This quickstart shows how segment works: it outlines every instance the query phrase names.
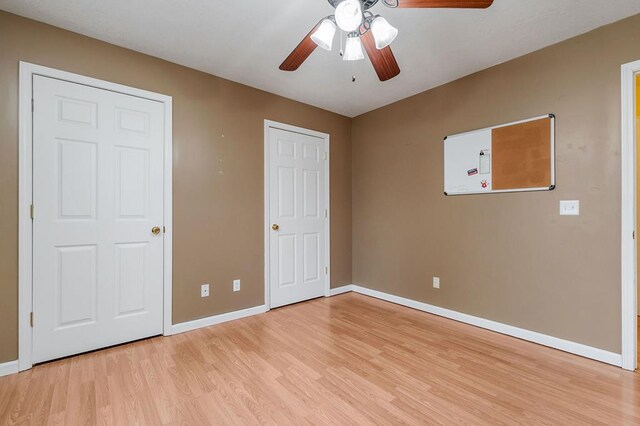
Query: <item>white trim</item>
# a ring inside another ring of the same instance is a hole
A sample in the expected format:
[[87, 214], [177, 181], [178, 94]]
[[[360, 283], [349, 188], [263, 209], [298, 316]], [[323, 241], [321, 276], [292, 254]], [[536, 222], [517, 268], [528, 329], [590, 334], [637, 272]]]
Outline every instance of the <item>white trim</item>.
[[32, 310], [32, 222], [30, 216], [30, 206], [32, 202], [32, 121], [31, 102], [33, 94], [33, 75], [39, 75], [156, 101], [164, 104], [165, 136], [164, 185], [164, 215], [166, 232], [164, 236], [164, 281], [163, 334], [170, 335], [172, 327], [172, 211], [172, 98], [169, 96], [54, 69], [20, 61], [19, 66], [19, 247], [19, 361], [19, 370], [23, 371], [32, 367], [32, 330], [29, 317]]
[[264, 313], [268, 310], [265, 304], [254, 307], [245, 309], [222, 314], [177, 324], [173, 325], [172, 330], [172, 334], [177, 334], [186, 332], [201, 328], [207, 327], [247, 317]]
[[326, 211], [325, 230], [325, 261], [327, 269], [325, 280], [325, 297], [330, 297], [331, 281], [331, 222], [331, 209], [330, 196], [331, 192], [330, 177], [330, 161], [331, 157], [330, 152], [330, 134], [323, 134], [325, 141], [325, 151], [326, 155], [325, 162], [325, 207]]
[[32, 222], [30, 218], [30, 207], [32, 200], [32, 119], [31, 109], [32, 89], [32, 77], [34, 73], [29, 64], [20, 62], [19, 69], [19, 164], [18, 168], [19, 188], [19, 235], [18, 248], [19, 266], [18, 273], [19, 295], [18, 317], [19, 322], [18, 357], [20, 371], [32, 368], [31, 355], [32, 330], [30, 326], [30, 315], [32, 304]]
[[633, 237], [633, 233], [636, 228], [636, 174], [635, 105], [635, 76], [640, 70], [640, 61], [622, 65], [621, 73], [622, 83], [622, 106], [621, 161], [621, 216], [621, 309], [622, 317], [621, 321], [622, 345], [622, 367], [627, 370], [635, 370], [637, 365], [637, 290], [636, 286], [637, 276], [636, 241]]
[[172, 136], [173, 110], [172, 97], [163, 95], [158, 95], [164, 97], [165, 120], [164, 171], [164, 209], [163, 213], [164, 217], [164, 247], [163, 272], [164, 292], [163, 299], [164, 303], [163, 310], [163, 335], [168, 336], [172, 334], [172, 328], [173, 324], [172, 319], [173, 275], [173, 200], [173, 143]]
[[552, 118], [555, 120], [555, 114], [546, 114], [530, 118], [520, 120], [487, 127], [483, 128], [470, 130], [455, 134], [447, 135], [446, 138], [457, 136], [469, 135], [474, 133], [488, 130], [492, 130], [501, 128], [530, 122], [547, 118]]
[[[495, 194], [507, 193], [526, 192], [530, 192], [551, 191], [550, 187], [538, 187], [536, 188], [517, 189], [499, 190], [494, 190], [482, 192], [447, 192], [446, 195], [447, 196], [455, 197], [467, 195], [472, 195]], [[554, 190], [556, 185], [553, 185]]]
[[550, 336], [505, 324], [481, 318], [417, 301], [370, 289], [355, 284], [348, 286], [354, 292], [390, 302], [471, 325], [532, 342], [616, 366], [621, 366], [621, 355], [582, 344]]
[[1, 377], [17, 373], [19, 372], [19, 364], [18, 360], [14, 360], [16, 361], [5, 362], [0, 364], [0, 377]]
[[345, 285], [340, 287], [331, 289], [330, 292], [330, 296], [334, 296], [354, 291], [354, 285], [350, 284], [349, 285]]
[[271, 225], [269, 205], [270, 197], [270, 178], [269, 171], [270, 167], [269, 134], [269, 129], [272, 128], [298, 133], [324, 139], [324, 149], [326, 153], [325, 170], [325, 183], [326, 187], [325, 196], [325, 204], [327, 211], [327, 216], [325, 222], [325, 259], [327, 270], [325, 282], [325, 297], [331, 296], [331, 258], [330, 223], [331, 219], [330, 196], [330, 135], [325, 133], [294, 126], [270, 120], [264, 120], [264, 262], [265, 284], [264, 293], [265, 306], [270, 310], [270, 293], [269, 289], [270, 277], [270, 245], [269, 243], [271, 234], [269, 230]]
[[551, 125], [551, 133], [552, 143], [550, 160], [551, 180], [554, 190], [556, 185], [556, 146], [555, 142], [556, 132], [556, 117], [554, 113], [549, 115], [552, 116]]

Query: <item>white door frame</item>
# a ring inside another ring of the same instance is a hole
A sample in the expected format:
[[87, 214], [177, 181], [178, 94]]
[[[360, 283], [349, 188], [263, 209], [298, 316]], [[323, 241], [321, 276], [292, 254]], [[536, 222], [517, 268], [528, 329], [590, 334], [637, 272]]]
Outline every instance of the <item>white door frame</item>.
[[19, 68], [19, 249], [19, 274], [18, 278], [19, 292], [19, 371], [32, 368], [32, 329], [30, 323], [30, 317], [32, 310], [32, 292], [33, 238], [31, 212], [33, 185], [32, 142], [32, 130], [33, 120], [32, 109], [33, 87], [33, 75], [48, 77], [156, 101], [164, 104], [164, 219], [164, 280], [163, 335], [170, 335], [172, 324], [172, 166], [172, 97], [63, 71], [20, 61]]
[[636, 150], [635, 77], [640, 71], [640, 60], [622, 66], [622, 136], [621, 151], [622, 187], [621, 198], [622, 202], [621, 273], [622, 286], [621, 290], [622, 334], [622, 367], [627, 370], [635, 370], [637, 365], [637, 267], [637, 246], [634, 234], [636, 227]]
[[330, 135], [325, 133], [319, 132], [269, 120], [264, 120], [264, 247], [265, 253], [264, 260], [265, 282], [265, 305], [267, 310], [271, 310], [270, 291], [270, 238], [271, 234], [270, 211], [270, 152], [269, 147], [270, 141], [269, 132], [271, 128], [278, 129], [315, 137], [320, 138], [324, 140], [324, 149], [326, 153], [325, 170], [325, 181], [326, 189], [325, 193], [326, 201], [325, 199], [327, 214], [324, 230], [325, 236], [325, 260], [326, 264], [325, 287], [324, 294], [326, 298], [330, 296], [331, 267], [330, 246], [330, 219], [331, 215], [330, 202]]

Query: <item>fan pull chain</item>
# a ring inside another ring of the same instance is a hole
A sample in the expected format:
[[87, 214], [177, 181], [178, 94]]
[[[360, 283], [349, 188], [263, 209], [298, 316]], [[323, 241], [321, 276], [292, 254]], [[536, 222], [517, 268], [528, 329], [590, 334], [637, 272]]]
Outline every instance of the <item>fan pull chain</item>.
[[355, 83], [356, 81], [355, 63], [357, 61], [352, 61], [352, 68], [353, 72], [352, 77], [352, 83]]
[[340, 48], [339, 53], [341, 58], [342, 57], [344, 56], [343, 43], [343, 35], [342, 31], [339, 31], [340, 35]]

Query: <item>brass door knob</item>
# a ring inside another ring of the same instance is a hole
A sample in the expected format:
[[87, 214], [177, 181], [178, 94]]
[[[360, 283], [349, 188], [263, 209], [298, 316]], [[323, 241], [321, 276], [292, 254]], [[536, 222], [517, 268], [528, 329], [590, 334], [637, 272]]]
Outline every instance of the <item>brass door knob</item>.
[[280, 229], [279, 225], [275, 224], [272, 225], [272, 230], [277, 231]]
[[161, 231], [161, 228], [157, 226], [152, 228], [152, 234], [157, 235], [159, 235]]

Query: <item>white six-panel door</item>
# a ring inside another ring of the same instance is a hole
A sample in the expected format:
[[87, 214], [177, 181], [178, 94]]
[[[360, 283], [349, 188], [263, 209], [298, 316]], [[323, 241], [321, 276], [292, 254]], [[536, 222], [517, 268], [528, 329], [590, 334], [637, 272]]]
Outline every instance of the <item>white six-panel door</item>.
[[163, 167], [164, 119], [163, 105], [158, 102], [41, 76], [34, 76], [33, 87], [34, 104], [33, 129], [33, 199], [34, 209], [33, 232], [33, 363], [40, 362], [159, 334], [163, 332]]
[[324, 155], [324, 139], [298, 133], [273, 128], [269, 128], [269, 215], [271, 223], [269, 238], [270, 304], [272, 308], [306, 300], [324, 295], [326, 278], [325, 271], [325, 251], [326, 189]]

